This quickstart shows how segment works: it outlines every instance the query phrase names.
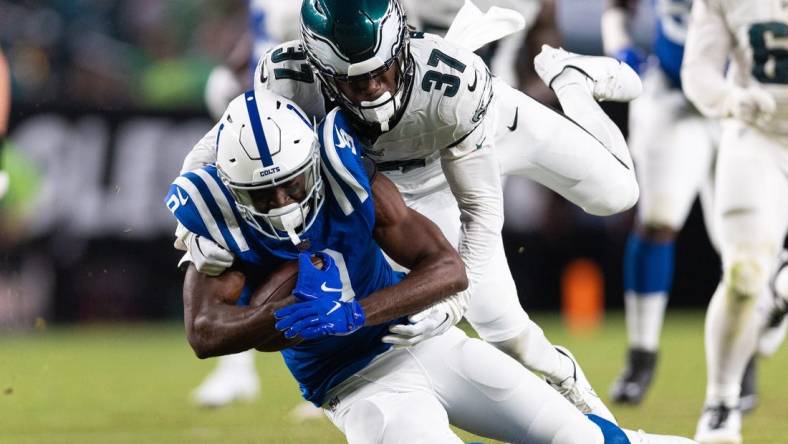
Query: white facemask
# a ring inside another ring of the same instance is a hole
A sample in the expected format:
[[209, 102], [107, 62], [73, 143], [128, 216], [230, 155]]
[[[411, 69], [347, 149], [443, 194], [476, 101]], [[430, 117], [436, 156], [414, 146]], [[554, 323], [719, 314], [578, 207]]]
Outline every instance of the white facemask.
[[305, 222], [303, 215], [309, 211], [308, 205], [302, 210], [301, 205], [297, 203], [292, 203], [283, 207], [271, 209], [267, 214], [272, 226], [278, 230], [286, 232], [294, 245], [300, 244], [300, 238], [294, 231]]
[[399, 106], [399, 95], [392, 100], [392, 96], [390, 92], [386, 91], [377, 99], [373, 101], [361, 101], [361, 113], [366, 120], [372, 122], [376, 122], [380, 124], [382, 133], [389, 131], [389, 121], [394, 117]]

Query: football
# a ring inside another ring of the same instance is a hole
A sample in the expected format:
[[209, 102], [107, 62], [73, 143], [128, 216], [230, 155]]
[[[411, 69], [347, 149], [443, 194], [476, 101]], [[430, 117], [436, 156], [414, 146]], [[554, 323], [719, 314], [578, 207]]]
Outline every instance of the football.
[[[296, 283], [298, 272], [298, 261], [288, 261], [271, 273], [253, 293], [250, 298], [249, 306], [258, 306], [263, 305], [269, 302], [277, 302], [282, 301], [291, 295]], [[316, 268], [321, 268], [323, 264], [319, 257], [313, 256], [312, 261]]]

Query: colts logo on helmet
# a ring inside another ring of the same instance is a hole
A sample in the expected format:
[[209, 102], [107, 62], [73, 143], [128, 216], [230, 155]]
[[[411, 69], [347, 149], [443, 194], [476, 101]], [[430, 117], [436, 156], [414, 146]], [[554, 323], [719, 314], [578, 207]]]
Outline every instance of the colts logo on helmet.
[[259, 173], [260, 177], [264, 177], [280, 172], [280, 167], [276, 166], [261, 170]]

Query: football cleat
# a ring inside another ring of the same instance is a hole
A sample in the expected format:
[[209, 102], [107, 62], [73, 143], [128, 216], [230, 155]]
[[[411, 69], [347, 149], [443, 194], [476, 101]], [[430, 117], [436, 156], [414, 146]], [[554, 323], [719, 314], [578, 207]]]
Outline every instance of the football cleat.
[[581, 55], [543, 45], [542, 50], [534, 59], [534, 66], [537, 73], [546, 85], [552, 88], [560, 75], [569, 68], [577, 70], [588, 78], [594, 98], [598, 101], [609, 101], [628, 102], [639, 96], [642, 91], [642, 83], [636, 72], [628, 65], [613, 58], [601, 56], [589, 56]]
[[702, 444], [739, 444], [742, 442], [741, 429], [741, 411], [737, 408], [731, 408], [722, 404], [706, 406], [698, 423], [695, 440]]
[[573, 355], [565, 347], [555, 346], [556, 350], [567, 357], [572, 361], [574, 367], [573, 376], [567, 378], [562, 381], [554, 382], [547, 379], [547, 383], [551, 386], [575, 406], [580, 411], [585, 414], [593, 414], [613, 423], [618, 423], [610, 410], [605, 405], [593, 389]]
[[260, 387], [259, 380], [255, 371], [253, 361], [243, 359], [241, 355], [245, 353], [220, 357], [220, 364], [213, 371], [192, 393], [191, 397], [193, 402], [199, 406], [216, 408], [225, 406], [237, 401], [251, 401], [259, 395]]
[[634, 349], [630, 349], [628, 355], [628, 361], [627, 366], [624, 371], [613, 384], [610, 391], [610, 398], [614, 403], [629, 404], [636, 405], [640, 403], [651, 385], [655, 371], [657, 359], [657, 352], [651, 352], [643, 350]]
[[739, 408], [742, 414], [748, 414], [755, 410], [758, 404], [757, 381], [757, 358], [753, 357], [749, 361], [742, 379], [741, 386]]

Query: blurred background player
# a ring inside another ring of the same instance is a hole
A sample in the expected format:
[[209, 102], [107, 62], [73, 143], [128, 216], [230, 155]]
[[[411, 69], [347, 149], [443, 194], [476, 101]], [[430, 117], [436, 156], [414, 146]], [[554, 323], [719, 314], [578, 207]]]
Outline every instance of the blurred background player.
[[[206, 83], [205, 96], [206, 105], [212, 117], [217, 120], [226, 108], [230, 100], [252, 85], [251, 78], [255, 66], [268, 50], [282, 42], [300, 38], [300, 0], [249, 0], [249, 30], [233, 49], [223, 65], [219, 65], [212, 70]], [[220, 407], [237, 400], [248, 400], [256, 397], [260, 389], [260, 382], [254, 366], [254, 352], [248, 351], [237, 354], [218, 357], [217, 367], [192, 393], [193, 400], [199, 405], [210, 407]], [[303, 404], [295, 413], [307, 417], [320, 411], [310, 408], [310, 404]], [[222, 251], [216, 250], [215, 254], [222, 255]]]
[[[656, 368], [660, 336], [674, 269], [674, 244], [678, 233], [686, 221], [693, 203], [700, 192], [706, 210], [703, 214], [710, 214], [710, 185], [718, 133], [715, 122], [700, 115], [685, 98], [681, 90], [680, 70], [691, 4], [691, 0], [656, 0], [654, 4], [656, 23], [651, 49], [653, 56], [648, 58], [635, 44], [630, 32], [630, 23], [636, 12], [638, 0], [610, 0], [602, 17], [602, 34], [605, 53], [627, 63], [643, 75], [644, 93], [630, 105], [630, 144], [641, 190], [635, 225], [629, 237], [624, 257], [625, 312], [629, 346], [626, 367], [610, 389], [610, 396], [613, 402], [639, 404], [650, 387]], [[707, 232], [712, 231], [707, 220]]]
[[755, 352], [759, 335], [772, 316], [786, 306], [786, 295], [772, 295], [769, 288], [772, 274], [779, 271], [773, 282], [783, 282], [786, 267], [776, 259], [783, 246], [788, 226], [788, 102], [788, 54], [784, 48], [788, 38], [788, 4], [784, 1], [763, 1], [695, 0], [681, 75], [687, 97], [708, 117], [725, 118], [715, 181], [715, 223], [723, 266], [723, 276], [708, 308], [705, 325], [705, 341], [707, 368], [707, 383], [704, 409], [697, 426], [696, 439], [702, 443], [741, 443], [740, 382], [748, 360]]
[[7, 61], [1, 47], [0, 50], [0, 199], [2, 199], [9, 187], [9, 177], [4, 168], [4, 151], [5, 141], [7, 134], [9, 120], [11, 100], [11, 96], [10, 75]]

